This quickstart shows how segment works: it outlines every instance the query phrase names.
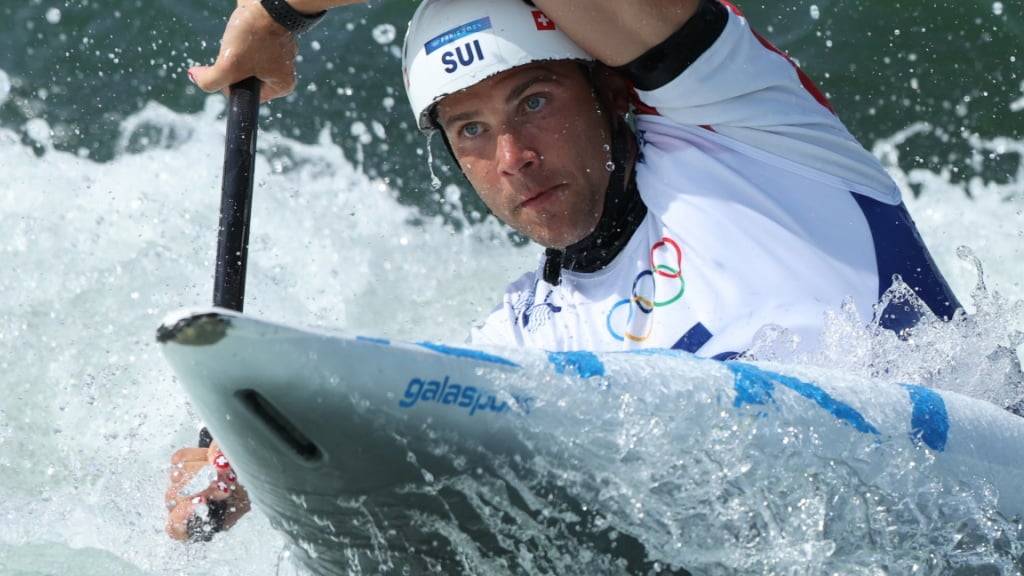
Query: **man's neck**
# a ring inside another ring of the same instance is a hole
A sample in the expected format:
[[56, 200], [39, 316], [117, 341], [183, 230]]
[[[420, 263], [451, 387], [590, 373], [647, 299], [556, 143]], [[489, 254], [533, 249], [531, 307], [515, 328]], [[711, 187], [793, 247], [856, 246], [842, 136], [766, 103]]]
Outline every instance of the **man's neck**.
[[623, 126], [617, 135], [613, 148], [613, 161], [616, 167], [610, 177], [601, 217], [593, 231], [580, 241], [562, 250], [547, 249], [544, 270], [544, 280], [550, 284], [559, 284], [561, 269], [586, 273], [599, 271], [609, 265], [626, 245], [647, 214], [647, 209], [639, 194], [635, 179], [636, 144], [631, 131]]

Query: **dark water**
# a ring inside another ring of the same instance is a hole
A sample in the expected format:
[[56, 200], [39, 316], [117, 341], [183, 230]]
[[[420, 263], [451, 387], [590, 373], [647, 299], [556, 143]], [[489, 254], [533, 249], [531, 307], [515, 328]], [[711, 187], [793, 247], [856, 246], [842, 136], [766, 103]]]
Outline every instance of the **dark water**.
[[[914, 123], [927, 121], [934, 128], [912, 138], [901, 158], [904, 170], [922, 166], [936, 173], [946, 169], [954, 182], [980, 175], [988, 182], [1003, 182], [1015, 173], [1021, 159], [1012, 153], [979, 158], [965, 142], [965, 135], [1020, 138], [1024, 135], [1024, 111], [1012, 112], [1010, 106], [1024, 92], [1024, 5], [1019, 0], [948, 2], [905, 2], [838, 0], [794, 0], [776, 4], [740, 3], [755, 27], [798, 59], [831, 98], [852, 132], [868, 145]], [[120, 120], [152, 100], [181, 112], [201, 109], [205, 97], [190, 85], [183, 72], [189, 64], [212, 59], [231, 3], [194, 0], [4, 0], [0, 13], [0, 66], [14, 83], [11, 99], [0, 108], [0, 124], [19, 128], [30, 118], [43, 116], [54, 130], [56, 146], [104, 160], [113, 156]], [[367, 174], [388, 178], [406, 200], [432, 212], [424, 138], [413, 130], [401, 82], [398, 52], [406, 24], [417, 3], [405, 0], [336, 9], [321, 26], [301, 39], [300, 88], [289, 99], [274, 103], [263, 127], [312, 141], [326, 124], [351, 159], [362, 159]], [[388, 136], [360, 146], [351, 126], [358, 120], [371, 135], [376, 121]], [[385, 46], [374, 39], [374, 30], [384, 23], [396, 28], [395, 41]], [[445, 165], [447, 180], [458, 180]]]

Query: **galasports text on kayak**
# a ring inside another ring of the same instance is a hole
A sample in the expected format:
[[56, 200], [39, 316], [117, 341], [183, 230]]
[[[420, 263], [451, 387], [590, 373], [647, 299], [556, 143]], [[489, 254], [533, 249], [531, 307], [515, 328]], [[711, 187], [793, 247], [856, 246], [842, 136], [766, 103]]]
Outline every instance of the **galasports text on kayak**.
[[[465, 386], [452, 382], [449, 376], [445, 376], [443, 380], [426, 380], [414, 377], [407, 385], [403, 398], [398, 402], [401, 408], [411, 408], [420, 403], [431, 403], [468, 411], [470, 416], [482, 411], [500, 414], [510, 411], [513, 407], [506, 401], [498, 401], [498, 395], [474, 386]], [[512, 395], [513, 406], [524, 414], [529, 414], [533, 399], [528, 397]]]

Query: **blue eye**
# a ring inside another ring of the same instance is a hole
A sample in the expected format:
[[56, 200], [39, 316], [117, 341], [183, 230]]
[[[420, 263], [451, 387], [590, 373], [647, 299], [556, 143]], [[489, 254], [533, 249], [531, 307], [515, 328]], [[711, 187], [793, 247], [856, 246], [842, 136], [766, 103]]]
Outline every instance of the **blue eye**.
[[471, 138], [477, 136], [481, 133], [482, 129], [478, 123], [472, 122], [463, 126], [461, 130], [462, 135]]
[[524, 102], [524, 106], [526, 110], [531, 112], [535, 112], [543, 108], [547, 102], [547, 98], [542, 96], [534, 95], [527, 98]]

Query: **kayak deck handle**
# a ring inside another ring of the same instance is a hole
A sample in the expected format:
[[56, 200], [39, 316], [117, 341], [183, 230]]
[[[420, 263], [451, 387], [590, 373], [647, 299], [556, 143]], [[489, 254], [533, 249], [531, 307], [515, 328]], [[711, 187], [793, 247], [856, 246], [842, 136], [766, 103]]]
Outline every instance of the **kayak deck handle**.
[[302, 459], [312, 463], [321, 461], [323, 457], [322, 451], [270, 402], [261, 394], [255, 390], [245, 389], [234, 393], [250, 411], [281, 441], [295, 452]]

